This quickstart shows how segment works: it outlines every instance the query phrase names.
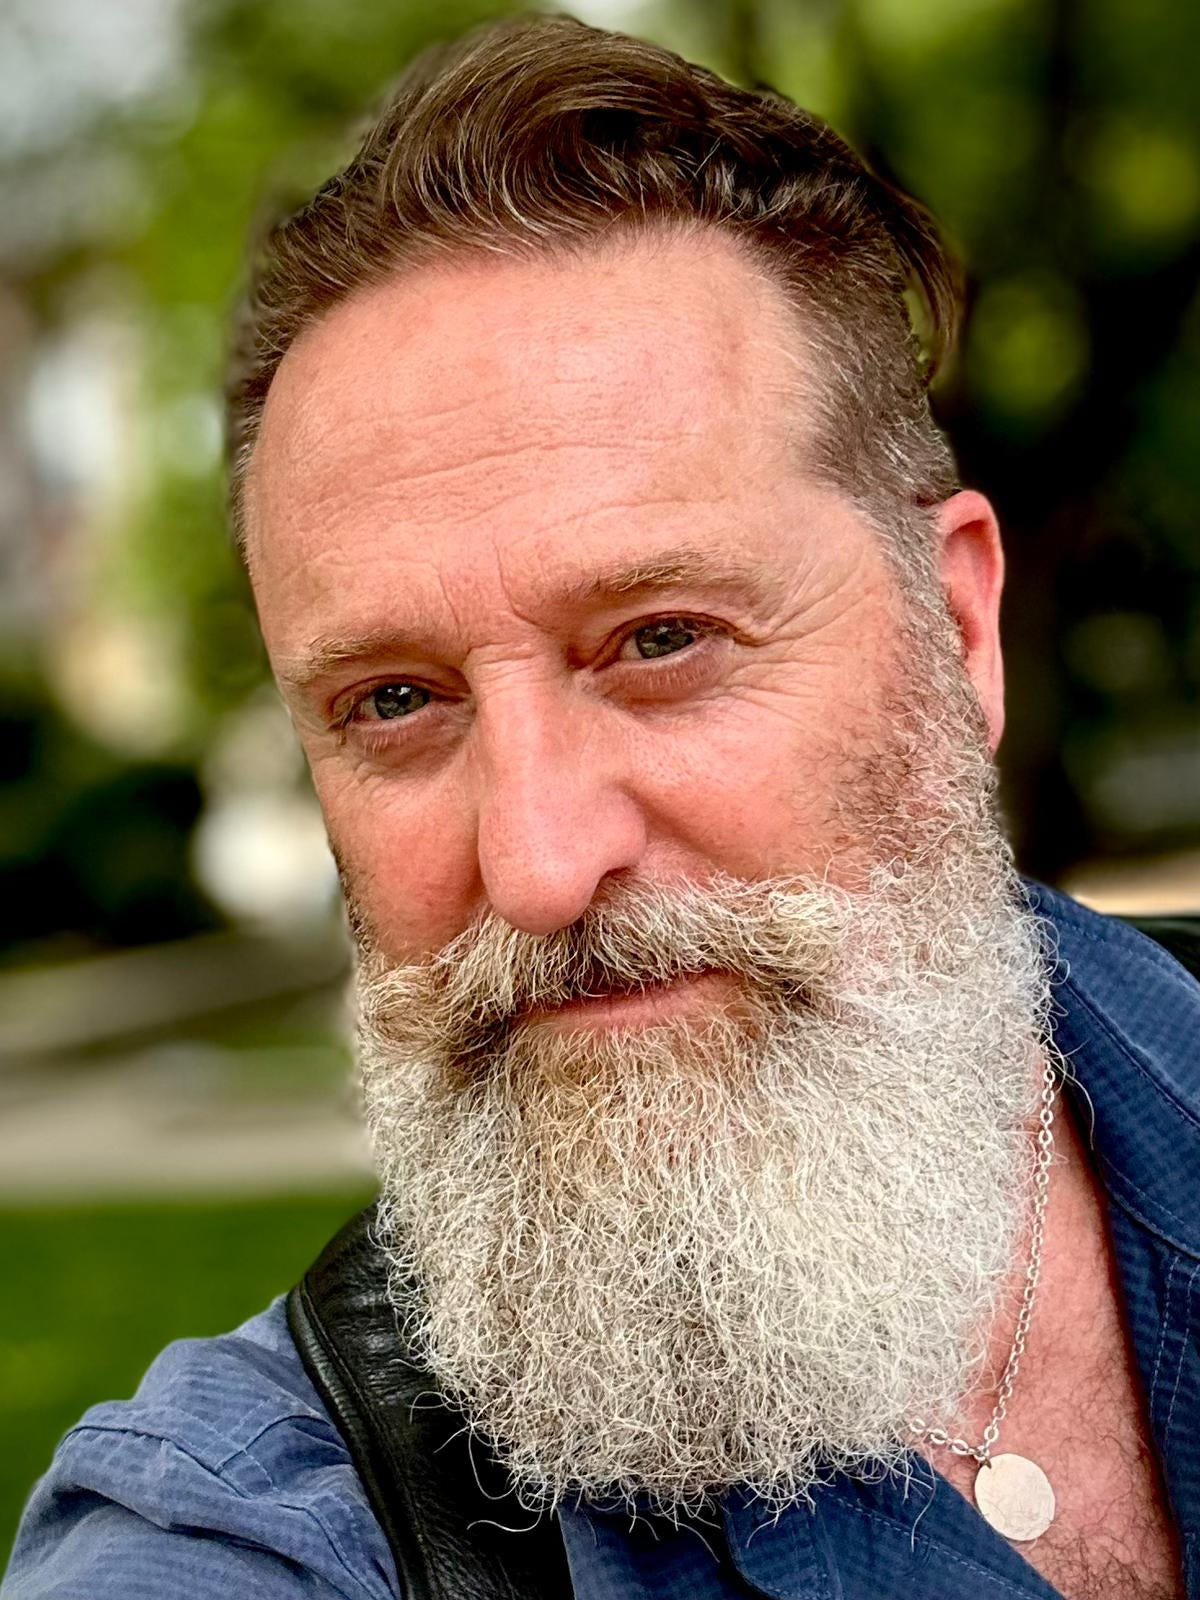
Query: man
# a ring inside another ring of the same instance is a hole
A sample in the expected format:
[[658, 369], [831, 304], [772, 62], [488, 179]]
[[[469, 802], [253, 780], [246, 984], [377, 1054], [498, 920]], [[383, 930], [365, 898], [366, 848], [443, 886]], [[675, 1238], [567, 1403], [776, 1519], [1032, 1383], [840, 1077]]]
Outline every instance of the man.
[[[344, 884], [358, 955], [362, 1081], [382, 1191], [365, 1249], [386, 1283], [383, 1340], [357, 1337], [370, 1303], [332, 1257], [288, 1313], [281, 1300], [227, 1338], [171, 1346], [131, 1402], [95, 1407], [65, 1441], [28, 1507], [5, 1596], [525, 1594], [600, 1596], [1170, 1596], [1199, 1593], [1195, 1305], [1200, 1218], [1189, 1174], [1200, 1144], [1200, 1093], [1185, 1043], [1200, 1017], [1198, 986], [1156, 943], [1016, 879], [994, 812], [991, 755], [1001, 735], [1000, 540], [988, 501], [960, 488], [929, 411], [904, 295], [922, 298], [934, 349], [952, 331], [952, 278], [931, 222], [914, 202], [879, 182], [823, 124], [775, 97], [743, 93], [653, 47], [556, 18], [496, 25], [415, 66], [377, 119], [354, 162], [268, 240], [241, 335], [231, 393], [234, 515], [277, 679], [307, 752]], [[493, 1503], [465, 1469], [441, 1500], [439, 1453], [395, 1481], [424, 1409], [438, 1412], [504, 1473]], [[467, 1540], [494, 1521], [496, 1555], [439, 1565], [443, 1528], [459, 1517]], [[517, 1579], [523, 1538], [550, 1552], [538, 1575]]]

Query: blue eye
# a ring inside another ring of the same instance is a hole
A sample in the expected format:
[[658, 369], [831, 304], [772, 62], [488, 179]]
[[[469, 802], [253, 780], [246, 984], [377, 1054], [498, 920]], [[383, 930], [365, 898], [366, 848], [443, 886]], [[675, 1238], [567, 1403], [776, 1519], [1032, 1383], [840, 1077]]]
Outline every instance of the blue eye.
[[404, 717], [428, 704], [431, 697], [428, 690], [410, 683], [384, 684], [371, 692], [366, 701], [379, 719], [384, 720]]

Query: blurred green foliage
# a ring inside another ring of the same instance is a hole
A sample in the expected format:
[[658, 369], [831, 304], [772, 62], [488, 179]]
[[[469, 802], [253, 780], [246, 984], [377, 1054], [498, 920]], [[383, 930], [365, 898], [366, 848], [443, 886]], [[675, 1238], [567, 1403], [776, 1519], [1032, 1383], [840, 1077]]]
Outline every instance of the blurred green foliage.
[[227, 1332], [295, 1283], [343, 1221], [368, 1202], [369, 1193], [233, 1202], [179, 1202], [5, 1211], [0, 1217], [0, 1270], [7, 1288], [0, 1310], [0, 1472], [0, 1571], [5, 1564], [20, 1511], [35, 1477], [45, 1470], [58, 1438], [98, 1399], [132, 1395], [150, 1361], [172, 1339]]
[[219, 927], [221, 917], [193, 881], [186, 844], [204, 802], [194, 769], [185, 761], [131, 760], [91, 738], [71, 723], [34, 674], [13, 669], [0, 677], [0, 919], [0, 950], [31, 942], [45, 954], [68, 955], [95, 945], [148, 943]]
[[[1050, 878], [1090, 853], [1158, 850], [1200, 835], [1200, 299], [1200, 106], [1188, 66], [1200, 58], [1200, 7], [1162, 0], [667, 0], [638, 14], [643, 31], [746, 82], [770, 83], [830, 117], [875, 164], [930, 202], [968, 265], [971, 316], [962, 355], [937, 395], [968, 479], [994, 495], [1006, 526], [1011, 567], [1007, 617], [1012, 710], [1003, 763], [1018, 850], [1025, 867]], [[248, 229], [272, 193], [297, 194], [319, 182], [352, 148], [350, 128], [417, 48], [509, 6], [473, 0], [429, 8], [367, 0], [181, 0], [180, 68], [171, 84], [116, 111], [65, 124], [60, 148], [0, 164], [6, 194], [66, 171], [97, 194], [54, 242], [17, 256], [7, 275], [45, 336], [96, 306], [129, 328], [145, 431], [115, 529], [101, 543], [91, 574], [110, 608], [171, 623], [183, 711], [155, 758], [184, 774], [265, 673], [249, 599], [224, 537], [216, 407], [226, 323]], [[59, 873], [61, 922], [75, 894], [78, 926], [100, 942], [162, 936], [159, 913], [105, 920], [104, 905], [137, 902], [135, 891], [100, 890], [63, 848], [48, 816], [21, 831], [27, 862]], [[55, 732], [26, 776], [29, 803], [58, 783], [80, 799], [111, 794], [111, 773], [79, 778], [91, 757]], [[41, 686], [39, 715], [67, 730], [87, 725], [86, 710]], [[182, 888], [176, 932], [204, 922], [202, 896]], [[118, 804], [90, 822], [91, 851], [108, 850], [105, 816], [129, 830]], [[166, 828], [186, 839], [190, 814], [179, 790]], [[160, 841], [146, 850], [152, 877], [171, 852]]]

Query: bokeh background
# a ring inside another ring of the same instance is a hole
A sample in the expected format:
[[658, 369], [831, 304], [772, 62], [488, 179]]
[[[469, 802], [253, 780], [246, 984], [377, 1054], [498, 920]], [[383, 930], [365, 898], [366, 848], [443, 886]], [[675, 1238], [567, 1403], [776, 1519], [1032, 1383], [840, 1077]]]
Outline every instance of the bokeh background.
[[[0, 1023], [0, 1550], [56, 1438], [92, 1400], [126, 1393], [167, 1338], [229, 1328], [291, 1283], [327, 1236], [371, 1192], [341, 1037], [345, 962], [331, 866], [296, 748], [268, 683], [248, 599], [225, 538], [220, 477], [219, 383], [225, 324], [248, 226], [273, 196], [318, 183], [352, 148], [346, 130], [420, 45], [508, 7], [461, 0], [122, 0], [4, 0], [0, 25]], [[1006, 526], [1011, 574], [1006, 617], [1012, 709], [1002, 762], [1012, 830], [1024, 868], [1114, 910], [1200, 907], [1200, 112], [1200, 6], [1177, 0], [590, 0], [575, 14], [656, 38], [747, 83], [769, 82], [830, 118], [875, 165], [921, 195], [941, 217], [969, 270], [969, 320], [961, 354], [936, 396], [968, 480], [992, 493]]]

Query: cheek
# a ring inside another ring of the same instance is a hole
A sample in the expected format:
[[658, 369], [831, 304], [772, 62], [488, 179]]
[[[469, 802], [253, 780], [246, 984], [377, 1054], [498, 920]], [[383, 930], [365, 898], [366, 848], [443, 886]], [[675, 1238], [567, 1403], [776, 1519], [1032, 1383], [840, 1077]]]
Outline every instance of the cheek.
[[878, 732], [865, 715], [802, 715], [793, 700], [784, 716], [781, 705], [743, 705], [711, 721], [697, 734], [675, 738], [667, 752], [656, 751], [652, 778], [640, 791], [654, 837], [666, 836], [704, 871], [715, 868], [748, 880], [799, 873], [819, 873], [857, 851], [859, 842], [844, 837], [845, 793], [854, 786], [861, 764], [858, 752]]
[[894, 768], [896, 737], [890, 709], [898, 670], [885, 615], [854, 613], [855, 626], [830, 630], [788, 658], [747, 672], [724, 711], [703, 731], [696, 757], [690, 799], [705, 820], [710, 852], [726, 870], [746, 878], [813, 873], [851, 891], [865, 886], [878, 854], [866, 818], [875, 818], [884, 795], [879, 775]]
[[417, 786], [331, 762], [313, 765], [314, 782], [348, 905], [382, 950], [395, 960], [409, 961], [440, 947], [459, 933], [471, 914], [477, 887], [470, 820], [463, 795], [444, 792], [446, 786]]

